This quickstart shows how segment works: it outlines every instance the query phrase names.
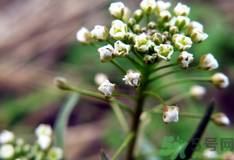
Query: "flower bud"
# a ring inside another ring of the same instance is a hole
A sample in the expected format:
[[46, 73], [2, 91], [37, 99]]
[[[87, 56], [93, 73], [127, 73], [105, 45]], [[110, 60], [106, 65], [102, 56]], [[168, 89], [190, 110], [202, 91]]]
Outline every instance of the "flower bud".
[[156, 23], [152, 21], [150, 22], [149, 22], [147, 26], [151, 29], [155, 29], [156, 27]]
[[63, 90], [67, 90], [69, 86], [67, 83], [67, 80], [65, 78], [61, 77], [56, 77], [53, 79], [53, 83], [60, 89]]
[[146, 65], [150, 65], [154, 63], [155, 63], [155, 61], [157, 57], [158, 56], [153, 55], [155, 56], [151, 55], [144, 55], [143, 60], [144, 64]]
[[91, 32], [92, 38], [101, 42], [103, 42], [107, 40], [109, 35], [108, 29], [104, 26], [96, 25], [95, 27]]
[[167, 40], [166, 36], [163, 35], [159, 33], [156, 33], [152, 35], [152, 39], [155, 44], [158, 45], [165, 43]]
[[122, 41], [117, 41], [116, 43], [115, 41], [114, 47], [115, 45], [114, 52], [114, 56], [119, 57], [128, 57], [129, 55], [129, 54], [131, 47], [130, 45], [127, 45], [121, 42]]
[[141, 9], [137, 9], [133, 14], [133, 16], [137, 23], [140, 22], [143, 17], [144, 14], [143, 13]]
[[209, 35], [205, 33], [198, 29], [193, 29], [193, 30], [190, 35], [191, 38], [193, 42], [198, 43], [200, 43], [205, 40], [208, 36]]
[[136, 35], [135, 42], [134, 48], [139, 51], [144, 53], [148, 52], [150, 47], [153, 45], [154, 45], [152, 41], [151, 41], [149, 36], [148, 36], [144, 33], [143, 33], [138, 36], [137, 37]]
[[215, 124], [219, 126], [226, 126], [230, 125], [230, 121], [228, 117], [223, 113], [217, 113], [213, 115], [212, 116], [211, 118]]
[[210, 54], [203, 55], [200, 59], [199, 67], [204, 70], [213, 70], [219, 67], [219, 65], [217, 61], [212, 54], [208, 53]]
[[43, 135], [43, 134], [39, 136], [37, 140], [37, 142], [42, 150], [47, 150], [50, 146], [52, 144], [52, 140], [51, 137], [50, 137], [46, 135]]
[[162, 22], [166, 22], [170, 20], [171, 18], [171, 13], [170, 12], [166, 10], [167, 11], [164, 11], [160, 12], [159, 17], [164, 21]]
[[137, 34], [141, 32], [141, 26], [138, 24], [137, 24], [133, 26], [133, 32]]
[[127, 37], [127, 25], [121, 21], [119, 20], [115, 20], [113, 21], [112, 22], [112, 26], [109, 32], [111, 37], [116, 40], [125, 40]]
[[193, 54], [186, 52], [188, 51], [184, 51], [182, 52], [181, 52], [177, 60], [177, 61], [179, 65], [182, 69], [187, 69], [190, 63], [191, 64], [193, 62], [194, 58], [193, 59]]
[[136, 24], [136, 20], [133, 18], [131, 18], [129, 19], [127, 24], [131, 27], [132, 27]]
[[47, 155], [47, 159], [52, 160], [61, 160], [63, 157], [63, 150], [61, 148], [55, 147], [51, 147], [48, 152]]
[[127, 23], [130, 17], [131, 12], [129, 8], [127, 7], [125, 7], [124, 10], [124, 14], [122, 18], [123, 22]]
[[122, 80], [125, 81], [125, 84], [128, 85], [132, 86], [136, 88], [140, 85], [140, 80], [142, 77], [142, 75], [141, 74], [130, 69], [127, 71], [127, 73]]
[[170, 122], [178, 122], [179, 118], [179, 108], [176, 106], [166, 106], [164, 107], [163, 120], [165, 124], [166, 122], [166, 124]]
[[165, 22], [163, 25], [164, 30], [168, 31], [171, 26], [169, 22]]
[[176, 26], [171, 26], [169, 29], [169, 31], [172, 35], [178, 33], [179, 33], [179, 28]]
[[198, 30], [203, 31], [203, 25], [201, 23], [194, 21], [192, 21], [189, 25], [186, 30], [186, 36], [190, 36], [191, 32], [192, 34], [193, 29], [200, 29]]
[[106, 79], [98, 88], [98, 90], [101, 94], [105, 96], [106, 99], [110, 99], [115, 92], [117, 92], [118, 88], [116, 84], [113, 84], [109, 82], [110, 81]]
[[1, 146], [0, 147], [0, 159], [13, 159], [15, 154], [15, 151], [13, 145], [9, 144], [5, 144]]
[[15, 137], [14, 133], [11, 132], [6, 130], [3, 130], [0, 134], [0, 144], [2, 144], [13, 143], [15, 139]]
[[140, 7], [144, 13], [145, 12], [147, 14], [151, 14], [156, 8], [156, 4], [155, 0], [142, 0], [141, 4], [140, 2]]
[[135, 44], [135, 39], [137, 35], [129, 32], [127, 35], [127, 39], [129, 44]]
[[177, 49], [181, 51], [183, 51], [189, 49], [192, 45], [192, 41], [190, 37], [188, 37], [178, 34], [174, 34], [172, 37], [172, 41]]
[[114, 51], [113, 47], [109, 44], [107, 45], [102, 47], [98, 49], [98, 52], [100, 56], [100, 61], [104, 63], [105, 62], [111, 61], [114, 57], [113, 56]]
[[113, 18], [118, 19], [122, 19], [124, 13], [124, 9], [125, 7], [123, 3], [121, 2], [114, 2], [110, 4], [109, 11]]
[[181, 4], [180, 1], [174, 9], [173, 12], [175, 16], [188, 16], [190, 11], [190, 7], [186, 6], [188, 5]]
[[171, 55], [173, 54], [174, 50], [173, 51], [173, 46], [168, 44], [160, 44], [159, 46], [155, 46], [154, 49], [155, 52], [157, 53], [158, 57], [167, 61], [170, 61], [171, 59]]
[[156, 2], [156, 7], [155, 12], [156, 16], [159, 16], [160, 13], [166, 10], [168, 10], [171, 5], [171, 3], [169, 2], [164, 2], [160, 0]]
[[35, 133], [38, 137], [42, 135], [48, 136], [52, 136], [52, 131], [53, 133], [51, 126], [49, 125], [44, 124], [40, 124], [35, 130]]
[[227, 76], [222, 73], [217, 73], [215, 74], [211, 77], [212, 81], [212, 82], [216, 87], [220, 89], [227, 88], [229, 85], [229, 80]]
[[97, 75], [96, 73], [94, 80], [97, 85], [101, 85], [107, 78], [108, 80], [108, 76], [107, 75], [102, 73], [98, 73]]
[[187, 17], [182, 16], [178, 16], [175, 21], [175, 26], [176, 26], [180, 29], [178, 30], [182, 30], [188, 27], [190, 22], [190, 19]]
[[190, 89], [189, 93], [190, 93], [191, 96], [198, 100], [202, 98], [205, 94], [206, 92], [206, 88], [202, 86], [197, 85], [193, 85]]
[[76, 37], [77, 39], [81, 44], [88, 45], [92, 43], [92, 39], [91, 34], [88, 29], [87, 29], [83, 27], [77, 32]]

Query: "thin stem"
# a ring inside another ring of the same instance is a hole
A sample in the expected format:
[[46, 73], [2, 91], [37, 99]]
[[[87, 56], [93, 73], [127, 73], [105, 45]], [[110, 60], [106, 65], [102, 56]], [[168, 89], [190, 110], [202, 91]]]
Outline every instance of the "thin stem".
[[151, 91], [145, 91], [144, 94], [149, 94], [154, 96], [165, 106], [167, 106], [163, 99], [156, 93]]
[[129, 128], [126, 120], [123, 114], [123, 113], [118, 105], [119, 104], [113, 103], [111, 103], [112, 109], [113, 109], [116, 116], [118, 120], [119, 121], [122, 128], [125, 134], [126, 133], [127, 134], [129, 130]]
[[134, 136], [135, 138], [135, 133], [131, 132], [130, 132], [124, 141], [118, 149], [111, 160], [116, 160], [116, 159], [119, 155], [121, 152], [133, 138]]
[[98, 43], [92, 42], [92, 44], [94, 47], [98, 49], [99, 48], [101, 47], [97, 44]]
[[146, 153], [136, 156], [138, 157], [135, 157], [136, 160], [139, 159], [143, 159], [150, 156], [158, 155], [159, 153], [159, 151], [154, 151]]
[[189, 82], [197, 81], [202, 82], [210, 82], [211, 80], [211, 78], [210, 77], [206, 78], [199, 78], [193, 77], [195, 78], [181, 79], [177, 80], [161, 86], [159, 87], [154, 88], [150, 91], [157, 90], [158, 90], [168, 87], [178, 84]]
[[173, 73], [181, 72], [191, 70], [195, 70], [201, 68], [198, 66], [196, 67], [190, 68], [183, 70], [185, 69], [174, 70], [163, 74], [155, 77], [151, 79], [150, 79], [148, 83], [150, 83], [165, 76], [169, 75]]
[[136, 98], [132, 96], [125, 94], [114, 94], [113, 97], [121, 97], [128, 98], [134, 100], [136, 100]]
[[148, 24], [150, 20], [150, 14], [146, 14], [146, 26], [148, 30]]
[[114, 60], [109, 61], [116, 66], [123, 74], [124, 76], [126, 73], [126, 71]]
[[155, 72], [161, 69], [167, 68], [173, 66], [177, 65], [179, 63], [176, 62], [171, 64], [165, 65], [157, 68], [152, 72]]
[[132, 51], [137, 58], [138, 58], [141, 63], [142, 63], [143, 58], [136, 50], [132, 49]]
[[108, 42], [113, 46], [114, 45], [114, 41], [113, 43], [108, 37], [107, 42]]
[[128, 57], [128, 58], [133, 65], [139, 70], [142, 71], [142, 66], [132, 58], [130, 57]]
[[79, 93], [83, 95], [85, 95], [100, 99], [108, 102], [112, 102], [116, 103], [123, 109], [127, 111], [132, 114], [133, 114], [132, 108], [131, 110], [129, 107], [122, 103], [117, 100], [113, 99], [114, 98], [110, 99], [105, 99], [104, 96], [98, 94], [94, 92], [84, 90], [71, 87], [72, 86], [68, 86], [67, 89], [68, 90]]
[[[204, 116], [199, 114], [194, 114], [182, 112], [180, 112], [179, 115], [179, 117], [183, 117], [192, 118], [200, 119]], [[153, 114], [157, 114], [161, 115], [165, 112], [161, 111], [155, 111], [149, 110], [146, 112]]]

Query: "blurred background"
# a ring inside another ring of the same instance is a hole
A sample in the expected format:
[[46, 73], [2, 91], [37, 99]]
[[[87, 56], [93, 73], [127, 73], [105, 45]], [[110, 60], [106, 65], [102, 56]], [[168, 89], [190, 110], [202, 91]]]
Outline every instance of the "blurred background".
[[[133, 89], [122, 82], [122, 76], [111, 63], [100, 63], [96, 49], [90, 46], [82, 46], [76, 39], [76, 32], [83, 26], [92, 31], [95, 25], [104, 25], [109, 28], [113, 19], [108, 12], [109, 4], [114, 1], [102, 0], [13, 0], [0, 0], [0, 7], [0, 126], [0, 130], [6, 129], [15, 132], [18, 137], [22, 137], [31, 142], [35, 141], [34, 128], [41, 123], [49, 124], [53, 127], [58, 112], [64, 103], [69, 92], [58, 90], [52, 83], [53, 78], [57, 76], [65, 77], [71, 85], [97, 92], [97, 86], [94, 82], [94, 76], [98, 73], [106, 73], [111, 81], [119, 85], [119, 92], [134, 95]], [[190, 16], [191, 20], [200, 21], [204, 26], [204, 32], [209, 33], [209, 38], [200, 44], [192, 47], [189, 52], [194, 54], [194, 66], [198, 64], [201, 56], [211, 52], [219, 62], [220, 66], [217, 70], [208, 72], [204, 71], [185, 72], [165, 77], [161, 82], [188, 76], [210, 76], [217, 72], [221, 72], [229, 76], [230, 86], [224, 90], [218, 90], [211, 84], [200, 83], [207, 88], [207, 94], [200, 102], [193, 99], [187, 99], [176, 104], [182, 106], [181, 110], [185, 112], [203, 114], [206, 105], [213, 98], [216, 102], [216, 112], [223, 111], [234, 123], [234, 99], [233, 95], [234, 65], [234, 30], [234, 1], [230, 0], [185, 0], [181, 2], [191, 7]], [[124, 139], [124, 134], [109, 104], [93, 98], [82, 96], [72, 113], [69, 120], [69, 125], [66, 135], [67, 159], [72, 160], [78, 159], [87, 160], [99, 159], [100, 148], [104, 148], [110, 158]], [[146, 128], [145, 133], [147, 138], [142, 145], [147, 151], [160, 150], [163, 136], [180, 136], [184, 141], [188, 140], [196, 129], [199, 119], [181, 118], [178, 123], [164, 124], [160, 115], [154, 115]], [[233, 125], [222, 129], [211, 122], [204, 137], [216, 137], [218, 142], [222, 138], [233, 138]], [[171, 87], [170, 92], [162, 91], [161, 95], [167, 99], [171, 97], [188, 91], [192, 83]], [[124, 0], [123, 3], [133, 11], [139, 8], [140, 0]], [[147, 101], [146, 107], [151, 108], [159, 103], [152, 98]], [[126, 64], [126, 60], [118, 59], [125, 69], [131, 68], [131, 64]], [[133, 101], [124, 99], [119, 99], [132, 107]], [[174, 0], [171, 5], [171, 9], [180, 1]], [[217, 152], [222, 153], [218, 147]]]

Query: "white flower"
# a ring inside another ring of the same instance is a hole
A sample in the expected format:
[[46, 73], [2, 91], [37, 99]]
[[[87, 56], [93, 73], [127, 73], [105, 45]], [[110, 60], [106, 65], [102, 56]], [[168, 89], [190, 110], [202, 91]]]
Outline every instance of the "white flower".
[[109, 11], [112, 16], [116, 19], [122, 19], [124, 13], [124, 9], [125, 7], [123, 3], [121, 2], [114, 2], [110, 4]]
[[3, 130], [0, 134], [0, 144], [12, 143], [15, 139], [15, 137], [14, 133], [11, 132], [6, 130]]
[[211, 77], [212, 81], [212, 82], [217, 88], [221, 89], [225, 88], [229, 86], [229, 80], [227, 76], [222, 73], [217, 73], [215, 74]]
[[125, 81], [125, 84], [132, 86], [136, 88], [140, 85], [140, 80], [142, 77], [142, 75], [141, 74], [134, 71], [130, 69], [127, 71], [127, 76], [126, 74], [122, 80]]
[[213, 115], [211, 116], [213, 117], [211, 117], [214, 123], [218, 125], [219, 126], [226, 126], [230, 125], [230, 121], [228, 117], [223, 113], [217, 113]]
[[44, 124], [40, 124], [35, 130], [35, 133], [38, 137], [42, 135], [48, 136], [52, 136], [52, 131], [53, 133], [51, 126], [49, 125]]
[[116, 40], [125, 40], [127, 37], [127, 25], [121, 21], [119, 20], [115, 20], [113, 21], [112, 22], [112, 26], [109, 32], [111, 37]]
[[0, 159], [13, 159], [14, 158], [15, 150], [13, 146], [14, 145], [9, 144], [5, 144], [1, 146], [0, 149]]
[[169, 22], [170, 27], [171, 26], [175, 26], [175, 23], [177, 18], [176, 17], [172, 17]]
[[196, 99], [200, 99], [204, 96], [206, 92], [206, 88], [202, 86], [197, 85], [193, 85], [190, 89], [189, 94], [190, 92], [190, 95]]
[[169, 2], [165, 2], [161, 0], [160, 0], [156, 2], [156, 8], [155, 12], [156, 16], [159, 16], [160, 13], [164, 11], [168, 10], [171, 5], [171, 3]]
[[131, 15], [131, 11], [130, 10], [128, 7], [125, 7], [124, 10], [124, 14], [122, 18], [123, 22], [127, 23]]
[[178, 122], [179, 118], [178, 115], [179, 117], [179, 108], [176, 106], [165, 106], [164, 108], [163, 119], [164, 123], [174, 122]]
[[192, 44], [192, 41], [190, 37], [188, 37], [178, 34], [174, 34], [172, 38], [172, 40], [175, 46], [178, 50], [183, 51], [188, 49], [191, 48]]
[[186, 6], [188, 5], [181, 4], [181, 3], [180, 1], [174, 9], [173, 12], [175, 16], [188, 16], [190, 11], [190, 7]]
[[186, 30], [186, 36], [190, 36], [190, 35], [194, 28], [195, 29], [200, 29], [198, 30], [203, 31], [203, 25], [200, 23], [196, 21], [192, 21], [189, 25], [187, 29]]
[[144, 33], [140, 34], [141, 35], [135, 37], [135, 43], [134, 48], [139, 51], [144, 53], [148, 51], [149, 49], [153, 44], [152, 40], [151, 42], [149, 35], [148, 37], [145, 33]]
[[200, 61], [199, 65], [201, 69], [206, 70], [211, 70], [215, 69], [219, 67], [219, 65], [217, 61], [212, 54], [208, 53], [210, 54], [203, 55], [200, 59]]
[[188, 27], [190, 22], [190, 19], [187, 17], [183, 16], [180, 16], [176, 17], [176, 18], [174, 26], [175, 25], [176, 26], [181, 30], [182, 30]]
[[216, 151], [212, 151], [212, 149], [208, 148], [209, 149], [205, 149], [205, 151], [203, 153], [204, 158], [206, 158], [213, 159], [218, 157], [218, 155]]
[[186, 52], [188, 51], [184, 51], [182, 52], [181, 52], [177, 60], [178, 63], [181, 68], [186, 69], [188, 68], [189, 64], [191, 64], [193, 62], [194, 58], [193, 59], [193, 54]]
[[115, 41], [114, 47], [115, 45], [114, 51], [114, 55], [117, 57], [128, 57], [129, 56], [129, 52], [131, 48], [131, 46], [129, 45], [127, 45], [121, 42], [122, 41], [117, 41], [116, 43]]
[[159, 13], [159, 17], [163, 20], [165, 21], [169, 21], [171, 18], [171, 13], [170, 12], [166, 10], [167, 11], [163, 11]]
[[108, 29], [104, 26], [96, 25], [95, 27], [91, 32], [92, 38], [93, 38], [101, 42], [106, 41], [108, 38], [109, 34]]
[[118, 89], [117, 85], [115, 84], [110, 83], [109, 80], [106, 79], [101, 85], [98, 89], [101, 94], [105, 95], [106, 100], [107, 99], [110, 99], [112, 96]]
[[52, 142], [51, 137], [50, 137], [46, 135], [40, 135], [37, 140], [37, 142], [42, 150], [47, 150], [50, 146]]
[[199, 29], [193, 29], [190, 35], [191, 38], [193, 42], [198, 43], [200, 43], [205, 40], [208, 36], [209, 35], [205, 33]]
[[141, 4], [140, 2], [140, 7], [143, 11], [144, 12], [147, 14], [149, 14], [153, 12], [156, 8], [156, 4], [155, 0], [142, 0]]
[[47, 158], [50, 160], [61, 160], [63, 157], [63, 150], [57, 147], [51, 147], [47, 154]]
[[88, 29], [87, 29], [83, 27], [77, 32], [76, 36], [77, 40], [82, 44], [88, 45], [92, 43], [92, 39], [91, 34]]
[[157, 53], [158, 57], [167, 61], [170, 61], [171, 59], [171, 55], [173, 54], [174, 50], [173, 51], [173, 46], [169, 44], [160, 44], [159, 46], [155, 46], [154, 49], [155, 52]]
[[98, 73], [97, 75], [96, 73], [94, 80], [97, 85], [101, 85], [107, 78], [108, 80], [108, 76], [107, 75], [102, 73]]
[[102, 47], [98, 49], [98, 52], [100, 56], [100, 61], [104, 63], [105, 62], [111, 61], [114, 57], [113, 58], [114, 48], [109, 44], [107, 45]]

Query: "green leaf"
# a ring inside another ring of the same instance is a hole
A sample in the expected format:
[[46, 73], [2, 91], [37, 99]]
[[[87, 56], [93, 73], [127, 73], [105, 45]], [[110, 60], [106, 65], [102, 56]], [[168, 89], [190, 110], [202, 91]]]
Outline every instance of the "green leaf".
[[102, 160], [109, 160], [105, 153], [103, 149], [101, 151], [101, 156]]

